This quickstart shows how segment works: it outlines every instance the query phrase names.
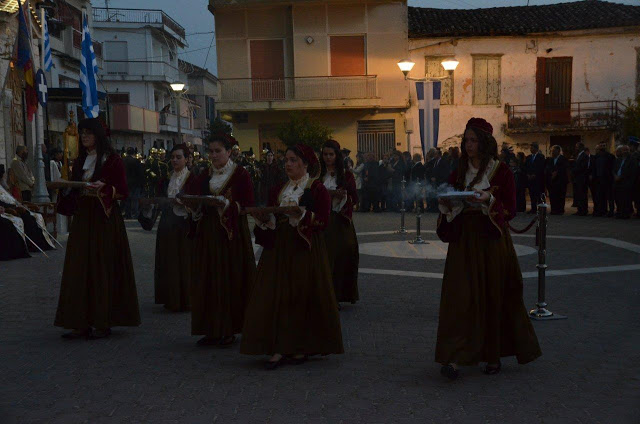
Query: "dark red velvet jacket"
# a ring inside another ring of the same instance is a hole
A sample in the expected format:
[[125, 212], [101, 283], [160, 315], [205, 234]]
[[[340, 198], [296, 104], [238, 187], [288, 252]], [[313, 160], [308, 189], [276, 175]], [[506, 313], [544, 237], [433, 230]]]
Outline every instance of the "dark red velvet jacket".
[[[129, 196], [129, 192], [126, 180], [126, 175], [123, 163], [121, 157], [117, 154], [113, 152], [106, 160], [99, 171], [95, 173], [91, 181], [102, 181], [106, 185], [96, 194], [103, 211], [107, 217], [110, 215], [113, 205], [116, 200], [124, 200]], [[71, 216], [74, 214], [78, 206], [78, 199], [82, 194], [80, 189], [74, 189], [66, 196], [60, 195], [57, 207], [57, 212], [62, 215]], [[82, 181], [84, 160], [74, 162], [71, 181]]]
[[[306, 207], [306, 212], [304, 217], [299, 223], [297, 228], [299, 237], [307, 248], [311, 250], [312, 242], [312, 237], [314, 233], [322, 232], [327, 227], [331, 210], [331, 198], [325, 186], [317, 179], [310, 181], [304, 191], [308, 190], [312, 199], [312, 205]], [[275, 245], [275, 238], [276, 234], [275, 230], [268, 229], [264, 230], [256, 226], [254, 230], [257, 244], [269, 249]], [[280, 206], [280, 195], [287, 182], [280, 184], [272, 189], [269, 197], [268, 206]]]
[[350, 221], [352, 221], [352, 217], [354, 205], [358, 203], [358, 196], [356, 187], [356, 183], [354, 175], [351, 171], [345, 170], [344, 180], [343, 184], [340, 185], [336, 188], [346, 190], [347, 194], [347, 200], [340, 212], [340, 214]]
[[[489, 176], [490, 187], [488, 190], [494, 197], [490, 204], [488, 218], [487, 216], [485, 231], [490, 238], [497, 239], [501, 237], [504, 231], [508, 231], [507, 223], [515, 217], [516, 213], [516, 208], [515, 181], [513, 173], [505, 163], [499, 162], [497, 168], [492, 175]], [[440, 214], [438, 221], [438, 227], [437, 232], [441, 239], [446, 242], [456, 241], [460, 233], [462, 214], [458, 215], [452, 222], [448, 223], [444, 215]], [[455, 185], [457, 178], [457, 171], [454, 171], [449, 178], [449, 184]]]
[[[221, 189], [219, 194], [229, 200], [230, 203], [220, 218], [220, 223], [225, 229], [230, 241], [236, 233], [237, 235], [241, 208], [250, 207], [254, 206], [254, 192], [253, 187], [249, 173], [242, 167], [237, 165], [229, 179]], [[211, 193], [209, 182], [211, 175], [211, 171], [208, 172], [204, 171], [198, 177], [191, 179], [189, 184], [185, 184], [184, 189], [185, 193], [189, 195], [219, 195], [215, 193]]]

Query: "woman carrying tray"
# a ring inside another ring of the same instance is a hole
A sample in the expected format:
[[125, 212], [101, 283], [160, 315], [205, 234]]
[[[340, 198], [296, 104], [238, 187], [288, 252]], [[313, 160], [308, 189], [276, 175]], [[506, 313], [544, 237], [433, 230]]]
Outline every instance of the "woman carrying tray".
[[473, 118], [467, 124], [461, 148], [462, 153], [458, 169], [451, 174], [449, 181], [457, 191], [474, 190], [477, 194], [462, 201], [439, 199], [440, 214], [437, 231], [440, 238], [449, 244], [443, 279], [435, 360], [442, 365], [441, 373], [451, 379], [458, 378], [460, 366], [474, 365], [483, 362], [487, 364], [484, 370], [485, 374], [497, 374], [501, 368], [500, 357], [515, 356], [520, 364], [528, 363], [541, 355], [539, 344], [522, 299], [523, 285], [521, 272], [507, 224], [515, 215], [515, 190], [514, 177], [508, 166], [498, 160], [496, 139], [492, 136], [493, 127], [483, 119]]
[[110, 336], [112, 326], [139, 326], [140, 320], [134, 273], [129, 244], [123, 218], [117, 200], [124, 200], [129, 195], [122, 159], [111, 147], [102, 123], [97, 118], [83, 119], [78, 126], [81, 141], [78, 157], [73, 166], [72, 181], [89, 183], [86, 189], [74, 189], [61, 195], [58, 202], [58, 213], [73, 217], [69, 233], [57, 311], [54, 326], [73, 330], [62, 335], [70, 339], [90, 337], [97, 338]]

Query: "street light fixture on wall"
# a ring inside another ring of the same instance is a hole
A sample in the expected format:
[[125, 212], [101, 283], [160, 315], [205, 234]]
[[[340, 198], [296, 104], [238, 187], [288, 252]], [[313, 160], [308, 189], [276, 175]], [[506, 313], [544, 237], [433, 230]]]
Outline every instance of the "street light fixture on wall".
[[403, 59], [397, 63], [399, 68], [403, 73], [405, 77], [405, 79], [408, 79], [408, 73], [412, 70], [415, 65], [415, 62], [414, 62], [409, 59]]
[[454, 58], [450, 58], [452, 59], [446, 59], [441, 62], [442, 65], [444, 69], [448, 72], [449, 76], [451, 76], [453, 72], [457, 67], [459, 65], [459, 61], [458, 61]]

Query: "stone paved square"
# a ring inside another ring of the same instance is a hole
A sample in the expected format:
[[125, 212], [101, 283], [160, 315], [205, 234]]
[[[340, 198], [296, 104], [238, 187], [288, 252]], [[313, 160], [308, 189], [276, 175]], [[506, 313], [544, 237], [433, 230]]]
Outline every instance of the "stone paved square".
[[[0, 263], [0, 423], [446, 423], [635, 423], [640, 415], [640, 320], [637, 305], [640, 300], [640, 220], [623, 221], [603, 218], [566, 216], [552, 218], [549, 226], [547, 299], [553, 311], [570, 317], [564, 321], [534, 322], [544, 356], [529, 365], [518, 366], [513, 358], [506, 361], [501, 375], [485, 377], [479, 368], [463, 368], [463, 377], [455, 382], [445, 381], [433, 361], [441, 281], [443, 259], [399, 258], [383, 250], [383, 256], [361, 255], [361, 269], [383, 270], [386, 273], [360, 273], [361, 302], [343, 307], [341, 317], [346, 354], [313, 359], [299, 367], [286, 366], [273, 372], [264, 371], [260, 358], [239, 355], [237, 345], [225, 350], [198, 348], [191, 334], [189, 313], [172, 314], [153, 304], [154, 233], [144, 232], [134, 220], [127, 223], [136, 274], [142, 320], [139, 328], [116, 328], [111, 339], [89, 341], [63, 341], [53, 324], [64, 255], [62, 250], [24, 260]], [[406, 218], [412, 233], [404, 237], [390, 233], [400, 225], [397, 213], [355, 214], [355, 221], [361, 244], [413, 239], [413, 214]], [[537, 297], [536, 254], [519, 257], [525, 278], [525, 305], [533, 307]], [[423, 215], [423, 238], [434, 241], [435, 214]], [[514, 235], [514, 243], [534, 248], [534, 237]], [[529, 217], [518, 217], [513, 226], [524, 227]], [[551, 275], [560, 270], [568, 270], [565, 275]], [[410, 270], [415, 276], [401, 274]]]

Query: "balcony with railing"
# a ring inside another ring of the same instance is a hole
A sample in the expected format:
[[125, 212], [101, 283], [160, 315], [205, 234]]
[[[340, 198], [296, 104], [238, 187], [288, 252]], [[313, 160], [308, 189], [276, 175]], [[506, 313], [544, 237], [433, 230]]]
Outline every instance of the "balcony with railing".
[[[165, 112], [160, 112], [160, 129], [161, 131], [178, 133], [178, 122], [177, 115]], [[193, 130], [191, 120], [189, 117], [181, 116], [181, 133], [193, 135], [196, 133]]]
[[590, 130], [609, 130], [614, 129], [618, 126], [626, 108], [624, 104], [616, 100], [606, 101], [574, 102], [569, 104], [551, 105], [540, 106], [535, 104], [525, 105], [505, 105], [508, 117], [505, 132], [509, 134], [526, 133], [537, 133], [563, 131]]
[[170, 63], [165, 61], [140, 61], [118, 60], [105, 60], [105, 79], [124, 79], [133, 80], [142, 79], [152, 81], [165, 81], [170, 83], [179, 79], [179, 69]]
[[115, 131], [121, 131], [139, 133], [160, 133], [159, 114], [158, 112], [126, 104], [111, 104], [111, 129]]
[[147, 24], [161, 27], [171, 35], [179, 39], [184, 44], [186, 41], [186, 32], [184, 28], [173, 19], [161, 10], [149, 9], [102, 8], [93, 7], [93, 23], [124, 23]]
[[332, 77], [328, 76], [310, 77], [290, 77], [278, 79], [257, 79], [245, 78], [221, 80], [221, 91], [220, 106], [229, 109], [230, 104], [240, 108], [256, 109], [268, 104], [273, 108], [301, 107], [325, 104], [326, 106], [331, 107], [332, 103], [341, 102], [344, 106], [375, 103], [379, 100], [377, 94], [377, 78], [374, 74], [364, 76], [354, 76]]

